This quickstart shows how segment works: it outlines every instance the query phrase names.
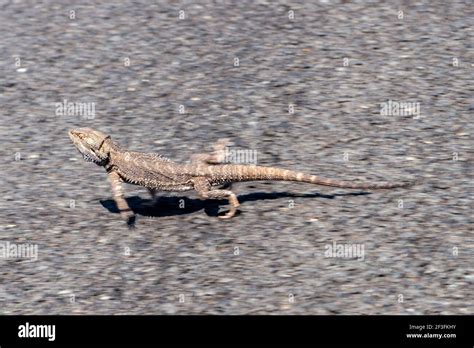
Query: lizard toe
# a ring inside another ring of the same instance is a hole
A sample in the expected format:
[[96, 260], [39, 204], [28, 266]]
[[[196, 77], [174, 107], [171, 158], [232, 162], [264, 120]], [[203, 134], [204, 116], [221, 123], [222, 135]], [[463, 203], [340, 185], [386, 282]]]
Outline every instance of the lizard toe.
[[234, 208], [232, 209], [231, 209], [227, 212], [225, 214], [217, 216], [221, 219], [229, 219], [235, 216], [236, 212], [236, 209]]

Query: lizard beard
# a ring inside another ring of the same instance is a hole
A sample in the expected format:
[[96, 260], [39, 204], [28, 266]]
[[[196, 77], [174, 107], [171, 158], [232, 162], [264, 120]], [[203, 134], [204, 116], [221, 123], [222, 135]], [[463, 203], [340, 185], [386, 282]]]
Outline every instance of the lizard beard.
[[90, 149], [85, 147], [83, 144], [79, 143], [77, 147], [78, 151], [82, 154], [85, 161], [94, 163], [100, 166], [104, 166], [108, 161], [108, 157], [104, 158], [99, 157], [94, 151]]

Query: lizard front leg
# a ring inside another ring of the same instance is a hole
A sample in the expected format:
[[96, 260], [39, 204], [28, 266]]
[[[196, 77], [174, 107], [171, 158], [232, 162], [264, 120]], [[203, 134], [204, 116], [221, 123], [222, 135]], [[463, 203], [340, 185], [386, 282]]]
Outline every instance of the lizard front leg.
[[124, 197], [124, 194], [122, 186], [122, 182], [120, 177], [118, 173], [114, 171], [108, 173], [109, 180], [113, 194], [113, 197], [121, 216], [129, 225], [133, 225], [135, 217], [134, 213], [130, 208]]
[[219, 216], [219, 218], [224, 219], [228, 219], [234, 216], [237, 210], [237, 207], [240, 205], [235, 193], [229, 190], [217, 189], [212, 189], [211, 185], [207, 179], [203, 177], [199, 177], [194, 179], [193, 178], [194, 188], [200, 197], [207, 199], [228, 199], [230, 206], [230, 210], [224, 215]]

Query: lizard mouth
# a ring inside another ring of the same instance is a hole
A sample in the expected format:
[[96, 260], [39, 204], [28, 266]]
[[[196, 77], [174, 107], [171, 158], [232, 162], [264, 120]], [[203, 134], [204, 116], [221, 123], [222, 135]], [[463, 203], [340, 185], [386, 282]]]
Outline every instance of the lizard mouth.
[[71, 140], [71, 141], [75, 142], [75, 136], [72, 130], [70, 130], [69, 132], [68, 130], [68, 135]]

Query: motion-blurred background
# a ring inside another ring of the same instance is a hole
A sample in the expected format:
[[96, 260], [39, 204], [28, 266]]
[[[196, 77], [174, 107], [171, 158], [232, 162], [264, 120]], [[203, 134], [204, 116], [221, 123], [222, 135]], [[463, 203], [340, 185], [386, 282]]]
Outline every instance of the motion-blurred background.
[[[0, 1], [0, 157], [0, 245], [0, 314], [473, 314], [473, 194], [472, 160], [473, 70], [473, 1], [327, 1], [153, 1], [82, 1]], [[82, 160], [66, 134], [73, 127], [92, 127], [108, 133], [124, 147], [132, 150], [159, 153], [178, 161], [187, 161], [192, 154], [207, 151], [218, 138], [231, 138], [235, 149], [257, 151], [259, 165], [278, 166], [336, 179], [363, 181], [419, 180], [419, 184], [408, 189], [362, 192], [291, 183], [241, 183], [233, 186], [241, 201], [240, 216], [221, 222], [215, 215], [226, 208], [224, 201], [200, 201], [194, 193], [164, 194], [155, 209], [142, 208], [150, 198], [144, 188], [127, 186], [128, 199], [139, 215], [136, 228], [130, 231], [115, 211], [104, 170]], [[37, 245], [37, 259], [20, 258], [5, 249]], [[363, 257], [327, 253], [340, 245], [360, 248]]]

